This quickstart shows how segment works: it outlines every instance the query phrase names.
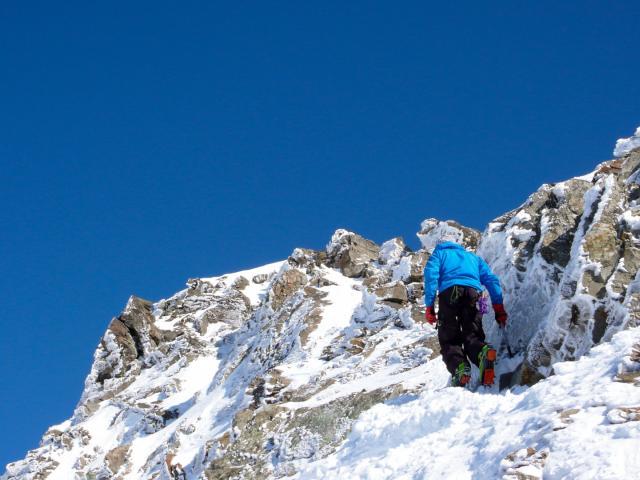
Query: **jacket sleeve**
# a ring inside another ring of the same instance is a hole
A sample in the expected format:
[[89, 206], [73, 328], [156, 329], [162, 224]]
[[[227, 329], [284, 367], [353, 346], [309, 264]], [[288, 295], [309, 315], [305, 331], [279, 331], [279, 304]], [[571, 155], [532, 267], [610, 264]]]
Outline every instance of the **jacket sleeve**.
[[425, 306], [430, 306], [434, 305], [440, 273], [441, 260], [438, 254], [435, 250], [430, 257], [425, 267], [424, 274], [424, 288]]
[[479, 271], [480, 281], [488, 290], [493, 304], [503, 304], [503, 298], [502, 291], [499, 280], [495, 274], [491, 270], [487, 263], [480, 257], [478, 257], [479, 261]]

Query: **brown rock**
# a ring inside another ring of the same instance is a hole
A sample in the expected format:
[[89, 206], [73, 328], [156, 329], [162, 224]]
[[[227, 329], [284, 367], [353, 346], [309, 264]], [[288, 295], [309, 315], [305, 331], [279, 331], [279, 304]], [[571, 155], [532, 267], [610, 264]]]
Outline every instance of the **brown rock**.
[[131, 445], [127, 444], [115, 448], [109, 451], [105, 456], [105, 460], [109, 469], [114, 474], [124, 465], [127, 460], [128, 452]]
[[273, 284], [270, 295], [273, 310], [278, 310], [290, 296], [307, 284], [307, 276], [302, 272], [296, 269], [291, 269], [284, 272]]
[[345, 276], [352, 277], [359, 277], [363, 275], [369, 263], [375, 261], [379, 258], [380, 248], [373, 242], [357, 234], [343, 230], [337, 230], [332, 237], [332, 241], [327, 248], [327, 262], [329, 266], [334, 266], [340, 269]]
[[385, 285], [376, 289], [375, 294], [382, 300], [386, 302], [390, 302], [394, 303], [403, 304], [407, 303], [408, 299], [407, 289], [402, 282], [396, 282], [394, 283]]

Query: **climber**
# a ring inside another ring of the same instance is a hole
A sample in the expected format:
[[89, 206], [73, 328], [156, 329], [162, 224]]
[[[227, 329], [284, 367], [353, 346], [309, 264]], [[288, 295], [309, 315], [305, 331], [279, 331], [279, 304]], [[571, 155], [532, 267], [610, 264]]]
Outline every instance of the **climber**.
[[482, 284], [489, 291], [497, 323], [501, 329], [506, 326], [507, 316], [503, 306], [502, 292], [499, 281], [485, 261], [480, 257], [468, 251], [456, 242], [457, 237], [445, 234], [441, 236], [424, 269], [426, 321], [432, 325], [436, 324], [435, 299], [438, 290], [439, 307], [437, 319], [438, 336], [443, 360], [452, 376], [451, 385], [463, 387], [469, 383], [471, 376], [470, 359], [480, 370], [480, 380], [483, 385], [492, 385], [494, 380], [494, 364], [496, 357], [496, 350], [485, 342], [485, 336], [482, 325], [482, 313], [478, 309], [477, 303], [482, 295]]

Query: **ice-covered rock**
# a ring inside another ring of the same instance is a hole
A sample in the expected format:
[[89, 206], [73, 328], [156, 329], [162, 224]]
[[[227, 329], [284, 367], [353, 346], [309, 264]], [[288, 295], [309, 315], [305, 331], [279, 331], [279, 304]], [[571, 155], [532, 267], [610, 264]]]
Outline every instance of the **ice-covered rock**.
[[622, 138], [617, 140], [613, 153], [614, 157], [621, 157], [629, 153], [635, 149], [640, 148], [640, 127], [638, 127], [635, 132], [633, 136], [626, 138]]
[[[554, 362], [582, 357], [595, 344], [610, 339], [615, 332], [638, 323], [639, 296], [634, 287], [640, 266], [640, 233], [635, 222], [636, 201], [640, 195], [640, 187], [635, 181], [640, 165], [640, 151], [634, 151], [622, 159], [604, 162], [591, 174], [555, 184], [544, 185], [517, 209], [491, 222], [483, 235], [478, 251], [491, 265], [503, 284], [506, 308], [511, 316], [507, 334], [511, 349], [524, 355], [525, 362], [519, 376], [514, 377], [516, 381], [530, 383], [552, 373]], [[484, 324], [494, 342], [501, 342], [501, 334], [490, 318]]]
[[462, 225], [452, 220], [441, 221], [434, 218], [429, 218], [422, 222], [420, 231], [417, 234], [424, 249], [430, 253], [435, 247], [439, 241], [449, 241], [457, 243], [472, 251], [476, 251], [480, 238], [480, 232], [474, 229]]

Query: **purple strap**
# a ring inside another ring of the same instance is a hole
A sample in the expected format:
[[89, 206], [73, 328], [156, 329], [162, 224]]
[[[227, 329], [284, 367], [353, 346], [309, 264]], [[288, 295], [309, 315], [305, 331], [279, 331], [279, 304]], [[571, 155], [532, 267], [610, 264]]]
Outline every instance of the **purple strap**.
[[481, 295], [478, 299], [477, 303], [477, 307], [478, 311], [481, 315], [486, 315], [489, 311], [489, 305], [488, 298], [483, 295]]

